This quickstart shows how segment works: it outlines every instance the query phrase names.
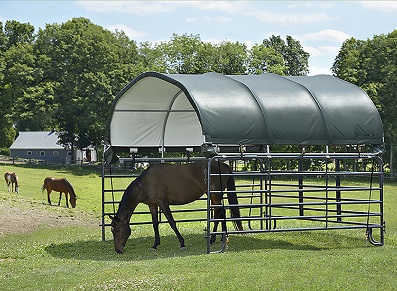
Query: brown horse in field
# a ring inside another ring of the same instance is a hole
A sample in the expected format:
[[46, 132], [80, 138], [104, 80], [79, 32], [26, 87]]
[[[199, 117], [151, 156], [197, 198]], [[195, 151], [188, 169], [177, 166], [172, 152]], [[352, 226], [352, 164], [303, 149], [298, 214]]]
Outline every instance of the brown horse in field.
[[47, 177], [44, 181], [43, 188], [42, 186], [42, 191], [47, 190], [48, 202], [51, 206], [50, 194], [53, 190], [59, 192], [60, 192], [59, 200], [58, 205], [59, 207], [61, 201], [62, 193], [65, 193], [66, 205], [68, 207], [69, 207], [68, 200], [68, 194], [70, 194], [70, 201], [72, 208], [76, 208], [76, 203], [77, 197], [71, 184], [64, 178], [55, 178]]
[[10, 192], [10, 184], [11, 186], [11, 192], [13, 192], [15, 190], [16, 193], [19, 193], [19, 186], [18, 177], [16, 173], [14, 172], [6, 172], [4, 175], [5, 181], [7, 185], [8, 189], [8, 192]]
[[[110, 216], [112, 220], [111, 227], [114, 239], [114, 248], [117, 253], [122, 254], [126, 243], [131, 233], [129, 222], [134, 211], [138, 204], [141, 203], [148, 205], [151, 213], [155, 237], [154, 243], [151, 249], [156, 249], [160, 242], [158, 214], [159, 208], [163, 211], [171, 227], [174, 231], [179, 241], [181, 249], [185, 249], [184, 239], [178, 230], [174, 219], [170, 209], [170, 205], [181, 205], [190, 203], [200, 198], [208, 189], [207, 182], [208, 160], [198, 162], [180, 165], [166, 164], [156, 164], [149, 167], [127, 187], [121, 199], [117, 213], [114, 217]], [[220, 192], [211, 195], [211, 201], [212, 205], [222, 205], [223, 194], [221, 190], [228, 189], [227, 195], [229, 204], [235, 206], [230, 208], [232, 217], [236, 218], [240, 218], [234, 178], [226, 174], [231, 174], [231, 169], [226, 164], [214, 161], [211, 165], [211, 173], [222, 173], [227, 175], [211, 178], [210, 190]], [[214, 218], [225, 218], [225, 209], [216, 207], [214, 211]], [[238, 230], [243, 230], [241, 220], [235, 220], [235, 226]], [[226, 222], [222, 221], [222, 229], [226, 232]], [[215, 234], [211, 238], [211, 242], [215, 241]], [[214, 232], [216, 228], [218, 223], [214, 223]]]

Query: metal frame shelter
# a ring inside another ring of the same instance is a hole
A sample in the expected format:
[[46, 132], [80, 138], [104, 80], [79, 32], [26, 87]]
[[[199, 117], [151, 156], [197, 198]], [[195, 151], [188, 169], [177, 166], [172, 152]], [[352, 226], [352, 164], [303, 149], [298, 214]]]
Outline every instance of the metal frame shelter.
[[[372, 244], [383, 244], [383, 165], [378, 153], [346, 152], [331, 153], [328, 147], [337, 145], [344, 148], [351, 145], [358, 148], [363, 145], [383, 146], [383, 127], [378, 111], [366, 93], [359, 87], [329, 75], [291, 77], [272, 74], [250, 75], [224, 75], [216, 73], [207, 73], [200, 75], [166, 74], [147, 72], [138, 76], [117, 95], [111, 107], [104, 158], [103, 183], [103, 205], [102, 232], [105, 239], [105, 217], [108, 213], [105, 205], [112, 205], [114, 210], [116, 201], [114, 193], [122, 189], [113, 190], [113, 179], [118, 176], [106, 171], [105, 167], [111, 164], [116, 152], [121, 149], [129, 151], [133, 157], [133, 162], [151, 162], [151, 158], [137, 159], [134, 154], [144, 151], [160, 152], [162, 163], [166, 151], [197, 151], [205, 147], [216, 148], [218, 152], [212, 152], [212, 158], [237, 164], [248, 162], [258, 164], [259, 170], [245, 172], [235, 171], [233, 175], [259, 178], [259, 190], [253, 181], [250, 191], [242, 190], [238, 193], [244, 200], [245, 192], [250, 193], [250, 205], [242, 206], [247, 209], [260, 208], [259, 214], [251, 217], [250, 212], [242, 219], [250, 223], [253, 219], [260, 222], [259, 230], [248, 228], [248, 232], [344, 228], [366, 228]], [[273, 145], [299, 145], [303, 148], [320, 145], [324, 149], [322, 153], [299, 152], [294, 154], [271, 153], [268, 147]], [[276, 222], [292, 220], [322, 222], [322, 226], [298, 227], [275, 227]], [[341, 177], [365, 177], [371, 180], [369, 187], [354, 187], [341, 184]], [[272, 160], [296, 161], [297, 168], [290, 170], [275, 169]], [[294, 186], [278, 185], [274, 181], [281, 176], [296, 179]], [[367, 198], [341, 197], [341, 192], [357, 193], [355, 191], [368, 193]], [[305, 177], [321, 177], [320, 186], [304, 185]], [[304, 168], [305, 160], [312, 164], [315, 160], [323, 166], [317, 172]], [[210, 226], [214, 221], [211, 217], [212, 206], [208, 205], [207, 222], [207, 238], [211, 235]], [[298, 210], [298, 214], [288, 212], [272, 215], [274, 209]], [[363, 170], [358, 171], [349, 166], [366, 161]], [[380, 229], [379, 242], [372, 237], [373, 228]], [[113, 194], [111, 199], [106, 198], [109, 193]], [[239, 149], [237, 154], [230, 149]], [[208, 171], [208, 180], [213, 175]], [[373, 186], [374, 178], [378, 186]], [[330, 192], [336, 193], [332, 199]], [[359, 207], [370, 208], [365, 211]], [[365, 165], [371, 165], [371, 171]], [[320, 196], [312, 194], [321, 192]], [[351, 217], [359, 218], [359, 222]], [[376, 207], [377, 211], [370, 211]]]

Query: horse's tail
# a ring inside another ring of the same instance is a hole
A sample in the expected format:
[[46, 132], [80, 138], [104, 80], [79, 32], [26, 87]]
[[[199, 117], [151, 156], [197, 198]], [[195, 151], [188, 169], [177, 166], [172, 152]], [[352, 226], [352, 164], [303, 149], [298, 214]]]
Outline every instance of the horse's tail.
[[[228, 192], [227, 193], [228, 200], [229, 204], [231, 204], [238, 205], [238, 201], [236, 191], [235, 181], [233, 176], [230, 176], [228, 180], [227, 187]], [[235, 206], [230, 208], [232, 218], [239, 218], [241, 217], [239, 207]], [[233, 221], [234, 226], [236, 230], [243, 230], [243, 228], [241, 220], [235, 220], [237, 221]]]

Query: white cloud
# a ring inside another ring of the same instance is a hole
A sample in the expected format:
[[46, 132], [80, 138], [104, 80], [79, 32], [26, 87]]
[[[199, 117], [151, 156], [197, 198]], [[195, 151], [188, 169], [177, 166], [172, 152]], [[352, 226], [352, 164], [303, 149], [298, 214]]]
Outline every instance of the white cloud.
[[315, 56], [313, 57], [322, 56], [336, 56], [338, 53], [340, 49], [340, 46], [320, 46], [316, 47], [310, 46], [304, 46], [303, 44], [303, 49], [311, 55], [309, 56]]
[[393, 1], [360, 1], [359, 4], [366, 8], [370, 9], [377, 10], [385, 12], [393, 12], [397, 11], [397, 2]]
[[175, 6], [181, 7], [182, 6], [186, 7], [190, 7], [201, 10], [222, 12], [228, 14], [237, 14], [242, 11], [246, 10], [247, 4], [247, 2], [237, 1], [174, 1]]
[[197, 17], [190, 17], [185, 19], [186, 22], [191, 23], [199, 21], [209, 22], [214, 21], [220, 23], [226, 23], [232, 21], [232, 19], [228, 17], [220, 16], [216, 17], [212, 17], [208, 15], [206, 15], [199, 18]]
[[175, 3], [179, 3], [176, 1], [138, 1], [79, 1], [78, 4], [89, 11], [102, 12], [102, 13], [109, 12], [132, 13], [141, 16], [151, 15], [159, 13], [166, 13], [175, 10]]
[[247, 49], [250, 49], [248, 50], [252, 49], [253, 45], [254, 47], [254, 43], [252, 41], [248, 40], [245, 40], [241, 42], [244, 43], [246, 45]]
[[[143, 16], [158, 14], [162, 14], [175, 11], [179, 8], [188, 8], [205, 11], [218, 12], [228, 15], [241, 15], [254, 17], [265, 23], [270, 23], [282, 25], [288, 25], [307, 24], [334, 20], [338, 17], [332, 17], [322, 12], [301, 14], [299, 13], [277, 13], [264, 9], [257, 9], [248, 1], [79, 1], [80, 6], [90, 11], [101, 12], [103, 13], [108, 12], [131, 13], [136, 15]], [[226, 16], [222, 16], [217, 19], [218, 22], [227, 22], [232, 19]]]
[[223, 1], [79, 1], [80, 6], [90, 11], [103, 12], [109, 12], [132, 13], [141, 16], [151, 15], [159, 13], [165, 13], [173, 11], [181, 7], [188, 7], [201, 10], [222, 12], [228, 14], [235, 14], [243, 10], [246, 6], [245, 2]]
[[322, 46], [318, 47], [319, 51], [323, 52], [324, 55], [334, 55], [336, 56], [339, 52], [341, 47], [339, 46]]
[[198, 20], [197, 17], [189, 17], [191, 18], [187, 18], [186, 21], [187, 22], [191, 23], [197, 21]]
[[315, 47], [302, 45], [303, 48], [305, 52], [309, 53], [310, 56], [322, 56], [323, 54], [319, 49]]
[[226, 23], [232, 21], [232, 18], [223, 16], [218, 16], [216, 19], [217, 22], [222, 23]]
[[326, 30], [319, 31], [317, 32], [304, 34], [296, 37], [297, 38], [301, 41], [329, 41], [338, 43], [342, 43], [347, 39], [352, 37], [342, 31], [330, 29], [326, 29]]
[[332, 75], [332, 72], [330, 68], [322, 67], [312, 66], [311, 65], [309, 69], [310, 71], [308, 75], [310, 76], [317, 75], [321, 74]]
[[118, 24], [116, 25], [108, 26], [107, 29], [111, 31], [117, 31], [115, 30], [123, 31], [128, 37], [132, 39], [141, 38], [146, 35], [146, 33], [141, 31], [137, 31], [123, 24]]
[[304, 14], [287, 14], [289, 13], [281, 14], [263, 10], [258, 11], [248, 11], [243, 14], [250, 15], [258, 19], [263, 22], [267, 23], [271, 23], [281, 25], [291, 25], [308, 24], [334, 20], [338, 17], [331, 17], [324, 13]]

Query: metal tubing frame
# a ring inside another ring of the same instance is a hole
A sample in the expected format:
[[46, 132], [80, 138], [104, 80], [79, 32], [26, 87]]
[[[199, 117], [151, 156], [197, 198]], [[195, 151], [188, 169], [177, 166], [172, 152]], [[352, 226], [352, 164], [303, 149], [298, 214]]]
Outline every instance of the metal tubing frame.
[[[383, 163], [379, 157], [370, 153], [321, 154], [317, 153], [294, 154], [288, 153], [267, 153], [251, 154], [247, 153], [241, 154], [225, 153], [208, 160], [208, 162], [217, 159], [224, 161], [248, 160], [261, 159], [266, 162], [259, 165], [259, 170], [250, 172], [234, 172], [230, 174], [237, 178], [252, 177], [261, 181], [256, 185], [261, 189], [254, 189], [254, 180], [250, 190], [241, 190], [237, 184], [236, 191], [238, 195], [257, 195], [260, 203], [239, 204], [239, 208], [259, 209], [261, 216], [244, 217], [240, 220], [250, 222], [259, 222], [259, 229], [250, 228], [243, 231], [228, 230], [227, 234], [298, 231], [307, 230], [354, 229], [366, 229], [367, 240], [374, 245], [383, 245], [385, 225], [383, 219]], [[359, 191], [369, 191], [366, 187], [341, 185], [341, 178], [345, 176], [368, 176], [371, 172], [355, 171], [341, 171], [340, 168], [330, 172], [328, 168], [328, 160], [337, 160], [350, 159], [371, 159], [378, 162], [379, 170], [375, 174], [379, 179], [379, 186], [372, 185], [372, 191], [378, 192], [379, 199], [361, 199], [341, 197], [340, 192]], [[298, 171], [272, 170], [272, 162], [276, 159], [326, 159], [325, 170], [321, 171], [304, 170]], [[211, 232], [211, 224], [216, 221], [212, 216], [213, 210], [222, 206], [211, 205], [209, 198], [212, 192], [208, 185], [208, 196], [200, 199], [206, 201], [207, 207], [187, 210], [176, 210], [172, 212], [205, 212], [207, 217], [177, 220], [178, 223], [199, 221], [206, 222], [206, 231], [207, 253], [211, 253], [210, 238], [212, 234], [226, 234], [222, 231]], [[106, 175], [105, 166], [112, 166], [103, 164], [102, 173], [102, 216], [101, 225], [103, 242], [105, 238], [105, 228], [111, 225], [105, 221], [105, 216], [115, 213], [106, 211], [105, 206], [109, 204], [117, 205], [119, 201], [107, 201], [105, 196], [107, 192], [114, 194], [125, 189], [106, 189], [105, 180], [129, 177], [133, 178], [137, 175]], [[324, 223], [323, 227], [299, 227], [281, 228], [277, 227], [277, 222], [298, 220], [303, 221], [314, 221]], [[134, 158], [134, 162], [188, 162], [194, 159], [167, 159], [161, 158]], [[280, 209], [303, 212], [311, 211], [317, 213], [325, 212], [325, 215], [291, 215], [279, 216], [274, 212]], [[351, 217], [369, 218], [374, 216], [380, 223], [366, 223], [342, 221]], [[310, 185], [306, 183], [303, 177], [315, 177], [322, 176], [326, 181], [325, 185]], [[297, 184], [276, 183], [275, 177], [283, 177], [302, 178]], [[368, 205], [368, 211], [350, 211], [342, 208], [343, 205], [360, 205]], [[289, 199], [288, 200], [297, 198], [299, 203], [277, 202], [277, 199]], [[378, 241], [373, 238], [373, 229], [379, 229], [380, 233]], [[139, 222], [130, 222], [131, 225], [151, 224], [151, 221], [141, 221]], [[214, 252], [222, 252], [228, 247], [225, 239], [219, 250]], [[213, 174], [208, 166], [207, 171], [207, 182], [209, 182]], [[151, 215], [149, 211], [138, 211], [133, 214]], [[369, 211], [371, 205], [378, 206], [379, 211]], [[329, 184], [330, 176], [336, 180], [334, 187]], [[326, 192], [326, 197], [315, 196], [317, 192]], [[334, 197], [330, 197], [328, 193], [339, 193]], [[230, 223], [234, 219], [226, 218], [226, 222]], [[222, 207], [228, 208], [233, 207], [226, 204]], [[313, 200], [309, 203], [303, 200]], [[285, 189], [278, 189], [281, 185]], [[165, 219], [159, 222], [166, 223]], [[214, 174], [219, 178], [218, 174]]]
[[[265, 200], [257, 204], [239, 204], [240, 209], [249, 208], [255, 208], [266, 209], [260, 217], [241, 217], [240, 221], [248, 221], [249, 229], [242, 231], [228, 230], [227, 234], [273, 232], [281, 232], [311, 230], [352, 229], [366, 229], [367, 240], [372, 244], [380, 246], [384, 244], [384, 236], [385, 226], [383, 214], [383, 182], [384, 178], [383, 163], [380, 157], [371, 153], [328, 153], [320, 154], [316, 153], [294, 154], [275, 153], [253, 154], [232, 154], [224, 153], [210, 159], [209, 163], [213, 160], [230, 161], [263, 159], [268, 166], [275, 158], [282, 159], [325, 159], [325, 171], [304, 171], [300, 162], [298, 171], [286, 171], [272, 170], [271, 166], [264, 171], [243, 173], [233, 172], [232, 177], [250, 177], [255, 176], [265, 180], [265, 189], [255, 190], [235, 190], [239, 196], [249, 193], [261, 194]], [[341, 171], [340, 161], [344, 159], [352, 160], [365, 159], [370, 159], [379, 166], [379, 171]], [[217, 192], [211, 190], [208, 185], [207, 206], [207, 253], [215, 253], [222, 252], [225, 248], [224, 244], [218, 251], [211, 251], [210, 239], [211, 235], [226, 234], [222, 231], [211, 232], [211, 225], [216, 221], [220, 222], [225, 219], [215, 219], [211, 217], [212, 210], [221, 206], [210, 205], [210, 195]], [[371, 183], [370, 187], [358, 186], [341, 186], [341, 177], [352, 177], [374, 175], [379, 179], [379, 185], [375, 186]], [[281, 228], [276, 228], [276, 222], [292, 220], [308, 221], [324, 223], [324, 226], [316, 226]], [[370, 191], [370, 197], [372, 191], [377, 191], [378, 200], [371, 197], [367, 199], [350, 197], [343, 199], [341, 192], [356, 191], [360, 192]], [[298, 183], [293, 185], [272, 183], [275, 176], [285, 176], [298, 178]], [[306, 185], [302, 182], [304, 176], [314, 177], [319, 175], [325, 180], [325, 185]], [[290, 215], [280, 216], [273, 212], [278, 209], [298, 210], [299, 215]], [[299, 202], [283, 202], [276, 203], [272, 200], [281, 198], [293, 199], [297, 198]], [[368, 210], [342, 209], [355, 205], [368, 206]], [[252, 229], [251, 221], [260, 221], [260, 229]], [[295, 189], [273, 189], [273, 186], [295, 186]], [[212, 174], [208, 166], [207, 179], [209, 185], [212, 176], [220, 174]], [[373, 229], [379, 229], [379, 242], [373, 236]], [[335, 161], [335, 171], [329, 171], [330, 161]], [[347, 219], [367, 218], [367, 222], [353, 221]], [[308, 211], [320, 213], [323, 215], [304, 215]], [[379, 211], [370, 211], [371, 205], [378, 206]], [[335, 186], [330, 185], [330, 178], [335, 178]], [[378, 219], [378, 223], [369, 222], [371, 217]], [[325, 196], [314, 196], [318, 192], [324, 192]], [[226, 218], [227, 223], [237, 219]], [[230, 208], [234, 205], [226, 205], [221, 207]], [[305, 196], [304, 193], [312, 193], [312, 196]], [[331, 197], [328, 193], [335, 193], [335, 197]], [[303, 200], [313, 200], [317, 202], [307, 202]], [[293, 193], [287, 196], [282, 193]], [[262, 227], [264, 221], [266, 228]]]
[[[111, 223], [107, 223], [105, 218], [110, 215], [115, 215], [119, 201], [114, 199], [113, 200], [114, 193], [124, 192], [125, 189], [113, 189], [113, 185], [110, 190], [106, 186], [106, 180], [108, 179], [112, 180], [122, 178], [131, 178], [131, 181], [137, 177], [137, 174], [118, 174], [106, 173], [106, 168], [112, 169], [112, 164], [106, 164], [103, 161], [102, 166], [102, 214], [100, 227], [101, 227], [102, 242], [106, 240], [106, 227], [110, 227]], [[137, 163], [143, 162], [154, 163], [175, 162], [182, 163], [206, 159], [201, 157], [193, 158], [164, 158], [163, 156], [160, 158], [125, 158], [124, 161], [133, 161]], [[184, 209], [172, 210], [172, 213], [200, 212], [205, 213], [207, 212], [207, 208], [198, 208], [194, 209]], [[207, 221], [206, 215], [204, 215], [200, 218], [182, 219], [175, 219], [175, 222], [179, 223], [190, 222]], [[130, 221], [129, 225], [151, 225], [152, 223], [151, 219], [147, 221]], [[134, 211], [134, 218], [138, 215], [145, 215], [150, 216], [150, 210], [145, 211]], [[159, 223], [168, 223], [160, 208], [159, 210]], [[106, 205], [113, 205], [113, 210], [109, 211], [106, 210]], [[108, 200], [106, 196], [107, 192], [112, 194], [112, 199]], [[205, 196], [197, 200], [206, 200]]]

